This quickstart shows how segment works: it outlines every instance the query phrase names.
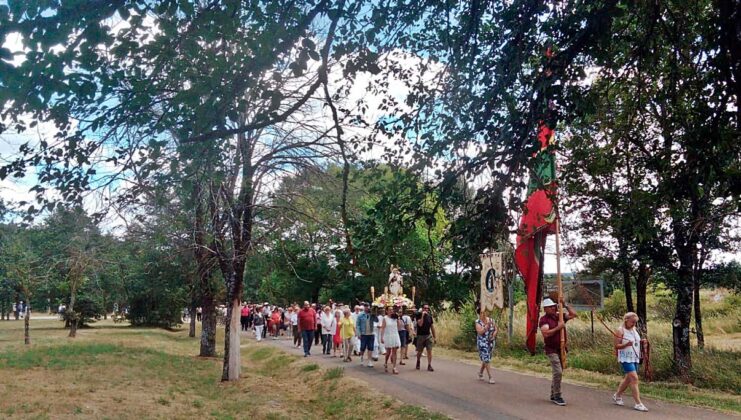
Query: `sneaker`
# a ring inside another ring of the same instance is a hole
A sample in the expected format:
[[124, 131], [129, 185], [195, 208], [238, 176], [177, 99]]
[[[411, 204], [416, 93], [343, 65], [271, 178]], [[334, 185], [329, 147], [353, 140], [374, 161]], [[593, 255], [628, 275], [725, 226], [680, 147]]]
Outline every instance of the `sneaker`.
[[489, 378], [489, 379], [488, 383], [490, 384], [494, 384], [496, 383], [494, 379], [493, 378]]
[[484, 380], [484, 378], [483, 373], [479, 373], [478, 375], [478, 379], [482, 381]]
[[634, 407], [635, 410], [643, 412], [648, 412], [648, 408], [644, 405], [642, 403], [640, 404], [636, 404]]
[[612, 398], [613, 398], [614, 403], [619, 406], [624, 406], [624, 402], [622, 398], [623, 397], [617, 397], [617, 394], [613, 394]]
[[434, 372], [434, 370], [431, 365], [428, 365], [427, 370], [431, 372]]
[[420, 361], [418, 361], [417, 360], [416, 365], [415, 369], [417, 370], [420, 370]]
[[552, 397], [551, 400], [554, 404], [561, 406], [565, 406], [566, 404], [562, 397], [558, 396], [556, 397]]
[[364, 361], [364, 357], [362, 354], [360, 358], [360, 363], [362, 364]]
[[368, 362], [367, 367], [372, 368], [374, 367], [374, 364], [372, 362]]

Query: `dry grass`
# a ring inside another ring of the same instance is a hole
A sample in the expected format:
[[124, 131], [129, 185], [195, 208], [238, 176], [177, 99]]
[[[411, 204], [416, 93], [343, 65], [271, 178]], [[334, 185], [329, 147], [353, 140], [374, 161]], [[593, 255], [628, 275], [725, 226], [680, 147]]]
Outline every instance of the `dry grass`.
[[[363, 386], [336, 373], [328, 373], [300, 359], [272, 347], [255, 345], [243, 346], [243, 379], [235, 383], [220, 383], [221, 360], [197, 358], [198, 340], [187, 337], [187, 332], [125, 327], [106, 322], [96, 324], [95, 328], [78, 331], [78, 339], [70, 340], [58, 321], [32, 321], [32, 346], [22, 345], [22, 322], [0, 322], [0, 391], [4, 397], [0, 402], [0, 417], [41, 418], [79, 417], [84, 418], [251, 418], [270, 419], [293, 418], [361, 418], [362, 413], [373, 411], [387, 418], [422, 418], [441, 417], [391, 399], [381, 407], [368, 403], [373, 400]], [[302, 389], [312, 390], [308, 392], [296, 392]], [[331, 399], [319, 398], [331, 394]]]

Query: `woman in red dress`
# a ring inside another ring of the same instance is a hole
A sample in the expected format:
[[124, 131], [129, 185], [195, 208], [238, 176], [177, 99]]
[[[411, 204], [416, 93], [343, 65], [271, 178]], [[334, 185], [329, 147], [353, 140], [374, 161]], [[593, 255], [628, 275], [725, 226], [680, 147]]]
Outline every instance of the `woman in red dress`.
[[337, 310], [334, 315], [337, 322], [337, 327], [334, 335], [333, 336], [333, 353], [332, 357], [337, 357], [337, 353], [340, 349], [341, 341], [340, 331], [340, 327], [341, 311]]

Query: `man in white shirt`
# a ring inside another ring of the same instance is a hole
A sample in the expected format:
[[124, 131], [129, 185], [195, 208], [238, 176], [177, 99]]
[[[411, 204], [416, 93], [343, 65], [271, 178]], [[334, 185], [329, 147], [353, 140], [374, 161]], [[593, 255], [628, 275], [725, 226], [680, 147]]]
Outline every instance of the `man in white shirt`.
[[[360, 355], [360, 339], [356, 328], [356, 335], [354, 338], [354, 346], [353, 355]], [[351, 318], [354, 326], [355, 325], [358, 317], [363, 309], [359, 304], [354, 307], [354, 311], [351, 315]], [[362, 355], [361, 357], [361, 364], [362, 362]]]

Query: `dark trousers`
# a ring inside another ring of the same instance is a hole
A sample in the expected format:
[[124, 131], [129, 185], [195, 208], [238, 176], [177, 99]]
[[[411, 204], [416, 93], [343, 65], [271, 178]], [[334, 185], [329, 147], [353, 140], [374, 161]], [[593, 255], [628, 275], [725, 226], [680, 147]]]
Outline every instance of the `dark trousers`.
[[297, 325], [293, 325], [295, 326], [292, 326], [293, 336], [293, 342], [295, 346], [300, 346], [302, 341], [302, 335], [299, 331]]
[[321, 337], [322, 339], [321, 332], [321, 328], [317, 328], [315, 331], [314, 338], [315, 341], [314, 342], [315, 345], [319, 345], [320, 341]]
[[332, 349], [333, 342], [333, 338], [332, 334], [322, 334], [323, 353], [329, 355]]
[[240, 317], [241, 327], [242, 331], [247, 331], [248, 327], [247, 321], [248, 317], [246, 316], [242, 316]]
[[[262, 333], [262, 337], [265, 338], [267, 337], [267, 333], [268, 327], [264, 328]], [[264, 325], [268, 326], [266, 325], [270, 324], [268, 322], [268, 318], [266, 317], [264, 317]]]
[[310, 355], [310, 352], [312, 344], [314, 340], [314, 335], [315, 331], [313, 330], [304, 330], [303, 332], [302, 330], [302, 335], [304, 354], [306, 355]]

